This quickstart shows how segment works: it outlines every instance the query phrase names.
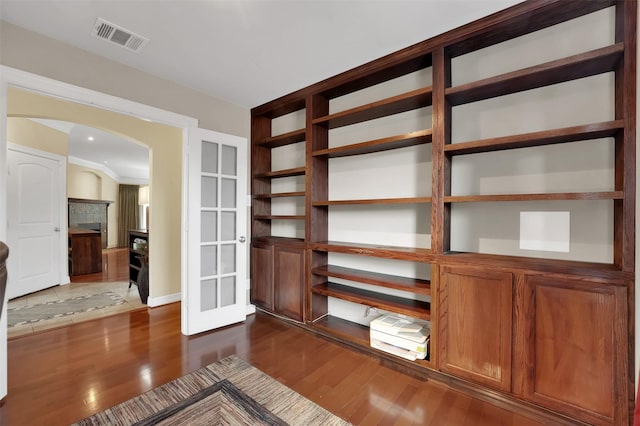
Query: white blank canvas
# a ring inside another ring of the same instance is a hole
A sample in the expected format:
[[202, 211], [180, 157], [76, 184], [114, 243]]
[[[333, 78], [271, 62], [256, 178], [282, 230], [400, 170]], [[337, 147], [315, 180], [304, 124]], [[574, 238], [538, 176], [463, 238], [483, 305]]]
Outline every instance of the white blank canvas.
[[570, 252], [570, 213], [567, 211], [563, 212], [535, 211], [522, 211], [520, 214], [520, 249], [562, 252]]

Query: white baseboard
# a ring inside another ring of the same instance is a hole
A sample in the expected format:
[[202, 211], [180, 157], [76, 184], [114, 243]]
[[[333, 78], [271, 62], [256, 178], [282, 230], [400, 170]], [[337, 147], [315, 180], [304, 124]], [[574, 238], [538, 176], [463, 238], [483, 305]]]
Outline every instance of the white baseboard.
[[148, 297], [147, 304], [150, 307], [156, 307], [180, 301], [181, 299], [181, 293], [176, 293], [174, 294], [157, 297]]
[[256, 310], [256, 306], [252, 304], [248, 304], [246, 307], [246, 315], [250, 315], [255, 314]]

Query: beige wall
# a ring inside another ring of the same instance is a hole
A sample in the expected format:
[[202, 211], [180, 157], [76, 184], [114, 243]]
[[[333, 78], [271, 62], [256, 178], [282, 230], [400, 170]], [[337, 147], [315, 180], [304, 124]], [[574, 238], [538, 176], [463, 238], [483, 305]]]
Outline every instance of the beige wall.
[[195, 118], [199, 120], [199, 127], [239, 136], [248, 137], [250, 133], [250, 111], [246, 108], [241, 107], [145, 73], [83, 50], [64, 44], [1, 20], [0, 25], [0, 64], [7, 66], [123, 98]]
[[101, 171], [69, 163], [67, 165], [67, 196], [70, 198], [76, 198], [102, 200], [112, 201], [108, 208], [107, 214], [108, 218], [107, 227], [108, 231], [107, 242], [107, 247], [112, 248], [118, 246], [118, 210], [117, 206], [119, 183]]
[[180, 209], [182, 172], [182, 130], [164, 125], [148, 122], [120, 114], [10, 88], [8, 93], [7, 104], [8, 115], [20, 117], [33, 116], [73, 122], [109, 131], [127, 139], [146, 145], [150, 151], [151, 208], [150, 213], [150, 297], [160, 297], [179, 293], [181, 289], [181, 250], [181, 213]]
[[[198, 119], [199, 127], [224, 133], [246, 137], [250, 136], [250, 110], [159, 78], [2, 21], [0, 25], [0, 64], [60, 81]], [[150, 216], [151, 229], [150, 250], [152, 266], [150, 297], [159, 297], [180, 292], [180, 243], [181, 157], [182, 130], [149, 123], [116, 114], [38, 96], [36, 106], [29, 101], [34, 95], [11, 90], [7, 104], [10, 116], [54, 118], [99, 128], [145, 144], [150, 148], [151, 200]]]
[[[101, 171], [72, 164], [67, 164], [67, 198], [100, 199], [114, 201], [108, 207], [108, 236], [107, 247], [114, 247], [118, 246], [117, 235], [117, 209], [116, 205], [118, 190], [118, 183], [110, 177]], [[67, 157], [68, 153], [68, 134], [43, 125], [26, 118], [16, 117], [9, 117], [7, 121], [7, 140], [12, 143], [47, 152]]]
[[250, 118], [249, 109], [238, 106], [143, 72], [57, 41], [1, 20], [0, 25], [0, 64], [93, 90], [192, 117], [197, 119], [201, 128], [244, 137], [250, 137]]
[[25, 146], [42, 151], [48, 152], [62, 156], [67, 157], [68, 153], [68, 135], [65, 133], [40, 124], [26, 118], [9, 118], [7, 121], [7, 141], [13, 143]]

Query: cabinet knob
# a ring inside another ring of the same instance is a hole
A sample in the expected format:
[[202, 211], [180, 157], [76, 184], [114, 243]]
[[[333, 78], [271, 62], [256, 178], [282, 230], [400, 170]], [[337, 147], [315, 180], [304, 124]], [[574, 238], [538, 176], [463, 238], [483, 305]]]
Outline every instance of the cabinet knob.
[[239, 238], [239, 242], [241, 243], [244, 243], [246, 240], [244, 236], [242, 236]]

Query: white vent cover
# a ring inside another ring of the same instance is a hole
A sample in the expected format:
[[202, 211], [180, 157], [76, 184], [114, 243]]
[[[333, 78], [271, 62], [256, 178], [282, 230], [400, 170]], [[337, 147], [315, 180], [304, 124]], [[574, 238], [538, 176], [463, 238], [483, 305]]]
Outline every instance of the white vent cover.
[[138, 54], [150, 40], [148, 39], [107, 21], [101, 18], [97, 18], [93, 30], [93, 35], [98, 38], [105, 40], [123, 47]]

